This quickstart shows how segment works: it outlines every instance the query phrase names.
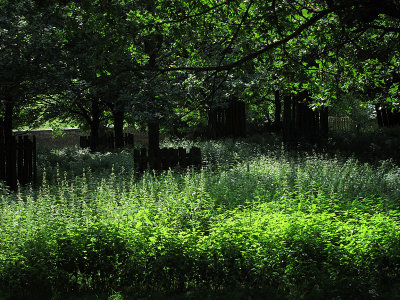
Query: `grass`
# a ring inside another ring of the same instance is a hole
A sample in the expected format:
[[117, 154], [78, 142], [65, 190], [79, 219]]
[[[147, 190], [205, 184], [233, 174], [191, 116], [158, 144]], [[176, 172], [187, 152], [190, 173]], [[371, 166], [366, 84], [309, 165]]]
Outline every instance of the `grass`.
[[[22, 188], [17, 194], [9, 194], [3, 187], [0, 193], [0, 299], [84, 299], [199, 299], [249, 299], [295, 299], [400, 298], [400, 223], [399, 200], [400, 168], [389, 161], [383, 161], [373, 166], [354, 159], [333, 158], [311, 153], [288, 152], [281, 148], [268, 145], [261, 146], [244, 141], [201, 142], [205, 164], [202, 170], [173, 170], [159, 174], [148, 172], [140, 176], [132, 172], [131, 152], [125, 150], [119, 153], [92, 154], [78, 149], [72, 149], [40, 154], [40, 166], [46, 169], [41, 185], [36, 188]], [[180, 145], [190, 148], [191, 142], [181, 141]]]

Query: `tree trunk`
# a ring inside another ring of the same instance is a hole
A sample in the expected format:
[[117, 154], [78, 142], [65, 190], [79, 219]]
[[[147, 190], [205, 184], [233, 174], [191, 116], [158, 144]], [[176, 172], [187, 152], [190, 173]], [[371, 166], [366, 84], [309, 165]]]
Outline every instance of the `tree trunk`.
[[96, 152], [99, 143], [99, 139], [100, 119], [100, 112], [99, 105], [97, 101], [92, 100], [92, 106], [91, 111], [92, 119], [90, 123], [90, 137], [91, 135], [90, 142], [90, 148], [92, 152]]
[[291, 99], [289, 96], [285, 96], [287, 97], [284, 97], [284, 102], [283, 121], [283, 133], [284, 141], [287, 142], [291, 139], [291, 121], [292, 117], [291, 106]]
[[6, 172], [6, 182], [7, 186], [9, 186], [11, 190], [15, 191], [17, 188], [16, 160], [16, 144], [12, 134], [13, 124], [13, 113], [14, 107], [12, 99], [10, 95], [6, 95], [4, 119], [4, 125], [3, 129], [4, 131], [4, 135], [6, 156], [5, 160], [6, 166], [5, 174]]
[[377, 120], [379, 127], [383, 127], [383, 121], [381, 108], [379, 104], [375, 104], [375, 109], [377, 116]]
[[281, 108], [282, 110], [280, 95], [279, 90], [276, 90], [275, 93], [275, 120], [274, 127], [276, 131], [278, 131], [280, 130], [282, 126], [281, 121]]
[[13, 112], [14, 106], [12, 101], [9, 96], [8, 99], [6, 99], [5, 104], [4, 126], [4, 135], [6, 142], [12, 137], [13, 121]]
[[123, 125], [124, 119], [124, 111], [120, 110], [119, 111], [115, 111], [113, 112], [114, 122], [114, 129], [115, 143], [115, 147], [118, 148], [122, 148], [124, 145]]
[[215, 139], [217, 134], [216, 135], [217, 113], [215, 108], [210, 108], [208, 114], [208, 137], [212, 139]]
[[292, 139], [295, 139], [296, 133], [296, 115], [297, 109], [296, 105], [297, 99], [295, 96], [291, 96], [291, 117], [290, 128], [290, 132]]
[[302, 112], [303, 112], [301, 103], [299, 103], [297, 98], [293, 99], [295, 100], [294, 107], [295, 105], [295, 113], [294, 122], [296, 137], [302, 135], [302, 119], [303, 117]]
[[320, 113], [320, 124], [321, 136], [325, 138], [329, 137], [328, 136], [328, 130], [329, 126], [328, 119], [328, 107], [322, 107]]
[[388, 118], [387, 109], [385, 108], [381, 108], [381, 114], [383, 127], [388, 127], [389, 125]]

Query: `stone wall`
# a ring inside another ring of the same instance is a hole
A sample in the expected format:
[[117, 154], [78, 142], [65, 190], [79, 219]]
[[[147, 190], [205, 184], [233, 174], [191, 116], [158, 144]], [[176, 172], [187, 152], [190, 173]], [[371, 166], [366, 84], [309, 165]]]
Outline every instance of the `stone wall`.
[[[22, 135], [36, 135], [37, 147], [40, 148], [61, 149], [67, 147], [79, 146], [80, 136], [86, 136], [90, 134], [87, 132], [83, 132], [78, 128], [66, 128], [61, 130], [61, 135], [53, 134], [52, 129], [40, 129], [26, 130], [14, 131], [15, 136]], [[133, 133], [135, 141], [135, 146], [147, 146], [147, 134], [133, 129], [128, 128], [123, 132], [129, 133]], [[112, 129], [109, 130], [112, 131]]]

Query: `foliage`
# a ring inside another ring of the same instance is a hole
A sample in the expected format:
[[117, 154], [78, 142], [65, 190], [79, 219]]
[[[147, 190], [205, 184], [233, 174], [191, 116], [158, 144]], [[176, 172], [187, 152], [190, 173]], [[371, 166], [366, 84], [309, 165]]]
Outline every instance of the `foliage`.
[[[203, 149], [206, 159], [219, 167], [207, 166], [200, 172], [172, 170], [158, 175], [146, 172], [141, 176], [123, 170], [102, 175], [87, 171], [74, 177], [55, 170], [54, 179], [50, 184], [46, 179], [38, 188], [24, 188], [14, 195], [1, 191], [0, 272], [0, 296], [5, 299], [64, 297], [86, 293], [140, 298], [163, 295], [186, 298], [197, 295], [225, 295], [237, 290], [236, 297], [247, 290], [249, 294], [262, 299], [266, 293], [288, 299], [397, 297], [396, 284], [399, 279], [400, 256], [399, 239], [400, 216], [398, 212], [400, 169], [389, 162], [382, 162], [378, 167], [361, 163], [353, 159], [328, 158], [314, 154], [295, 154], [269, 147], [262, 149], [246, 142], [205, 143]], [[83, 153], [75, 159], [83, 163], [90, 154]], [[229, 154], [229, 161], [221, 159], [221, 149]], [[59, 164], [65, 170], [69, 166]]]
[[[221, 104], [234, 94], [251, 105], [252, 109], [264, 115], [269, 108], [271, 96], [278, 90], [285, 96], [308, 90], [314, 100], [313, 105], [354, 106], [343, 96], [348, 93], [361, 95], [363, 102], [396, 102], [398, 97], [399, 33], [398, 5], [391, 1], [383, 1], [378, 7], [370, 1], [262, 1], [258, 0], [244, 1], [230, 0], [222, 2], [205, 0], [187, 1], [174, 1], [173, 5], [168, 1], [110, 1], [103, 3], [96, 1], [20, 1], [2, 1], [1, 8], [4, 16], [0, 23], [2, 70], [2, 95], [12, 95], [12, 100], [22, 112], [20, 120], [32, 116], [29, 120], [61, 118], [76, 120], [87, 125], [109, 119], [112, 111], [121, 110], [130, 113], [134, 121], [143, 123], [154, 120], [162, 121], [166, 126], [173, 127], [183, 122], [191, 125], [199, 123], [210, 106]], [[1, 96], [2, 105], [11, 99]]]

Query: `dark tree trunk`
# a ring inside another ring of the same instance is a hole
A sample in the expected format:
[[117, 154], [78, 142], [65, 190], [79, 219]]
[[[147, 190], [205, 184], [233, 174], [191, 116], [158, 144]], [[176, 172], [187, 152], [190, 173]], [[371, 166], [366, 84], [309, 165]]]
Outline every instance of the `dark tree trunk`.
[[212, 139], [215, 139], [217, 136], [216, 132], [217, 120], [217, 112], [215, 108], [210, 108], [209, 112], [208, 113], [208, 137]]
[[302, 104], [298, 103], [296, 98], [295, 103], [295, 120], [294, 125], [295, 123], [295, 128], [296, 134], [301, 135], [302, 135], [302, 114], [303, 110], [302, 108]]
[[231, 96], [231, 98], [228, 104], [228, 106], [225, 110], [224, 109], [226, 118], [225, 123], [225, 136], [231, 136], [235, 137], [239, 135], [238, 134], [240, 126], [240, 121], [237, 114], [237, 101], [238, 101], [236, 96]]
[[382, 114], [381, 108], [379, 104], [375, 104], [375, 109], [377, 116], [377, 120], [379, 127], [383, 127], [383, 123]]
[[281, 123], [281, 108], [282, 110], [280, 95], [279, 90], [275, 91], [275, 122], [274, 126], [277, 131], [281, 129], [282, 124]]
[[246, 104], [242, 101], [238, 101], [237, 105], [238, 107], [238, 116], [239, 114], [238, 121], [239, 127], [238, 136], [241, 137], [245, 137], [246, 135]]
[[320, 113], [320, 124], [321, 136], [326, 138], [327, 136], [328, 138], [328, 107], [322, 107]]
[[217, 107], [217, 116], [216, 133], [216, 137], [218, 138], [225, 137], [226, 135], [226, 110], [221, 107]]
[[92, 103], [91, 116], [92, 118], [90, 124], [90, 148], [92, 152], [96, 151], [99, 143], [99, 139], [100, 119], [100, 114], [101, 114], [98, 102], [93, 100]]
[[95, 121], [92, 121], [90, 124], [90, 149], [93, 153], [94, 152], [98, 149], [99, 139], [99, 123]]
[[290, 99], [291, 110], [290, 125], [290, 138], [292, 141], [295, 140], [296, 136], [296, 119], [297, 107], [296, 102], [297, 104], [297, 98], [293, 96]]
[[383, 126], [385, 127], [389, 127], [388, 112], [386, 108], [382, 108], [381, 110], [382, 122]]
[[114, 129], [115, 143], [115, 147], [118, 148], [122, 148], [124, 145], [123, 125], [124, 119], [124, 111], [120, 110], [121, 111], [115, 111], [113, 112], [114, 122]]
[[5, 146], [5, 173], [6, 183], [10, 188], [10, 189], [15, 191], [17, 188], [16, 160], [16, 144], [12, 134], [13, 124], [13, 115], [14, 105], [11, 96], [6, 92], [5, 99], [5, 107], [3, 125], [3, 130]]
[[395, 126], [396, 122], [395, 121], [395, 115], [393, 111], [389, 108], [387, 109], [388, 123], [390, 127]]
[[10, 189], [14, 191], [17, 190], [17, 178], [16, 159], [17, 161], [16, 152], [16, 143], [15, 139], [12, 136], [7, 139], [6, 144], [6, 182]]
[[285, 96], [287, 97], [284, 97], [284, 102], [283, 121], [283, 133], [284, 141], [287, 142], [290, 140], [291, 132], [291, 118], [292, 114], [291, 109], [291, 99], [289, 96]]
[[312, 140], [314, 141], [318, 141], [319, 135], [318, 137], [319, 129], [318, 119], [319, 121], [319, 115], [317, 110], [311, 110], [311, 114], [310, 112], [311, 118], [311, 130]]
[[6, 99], [5, 105], [4, 124], [4, 135], [6, 142], [12, 137], [13, 121], [13, 112], [14, 106], [12, 101], [9, 97], [9, 99]]

